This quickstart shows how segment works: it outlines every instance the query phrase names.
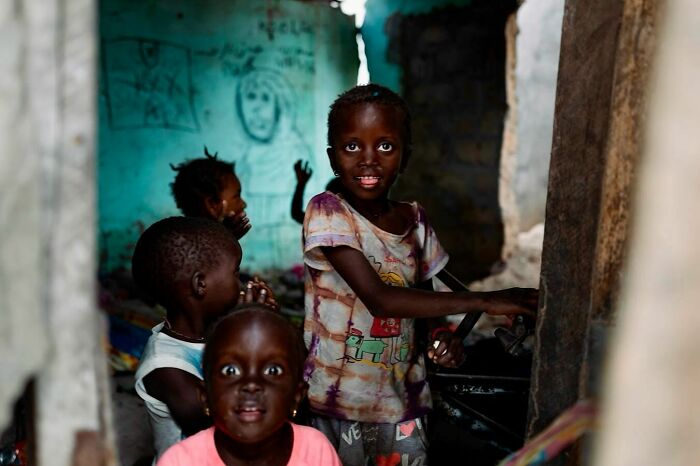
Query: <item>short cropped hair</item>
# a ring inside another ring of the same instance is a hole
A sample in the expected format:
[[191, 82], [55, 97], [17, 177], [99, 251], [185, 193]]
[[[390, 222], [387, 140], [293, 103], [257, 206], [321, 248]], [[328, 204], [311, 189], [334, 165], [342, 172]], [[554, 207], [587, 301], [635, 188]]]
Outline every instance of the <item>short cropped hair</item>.
[[231, 232], [221, 224], [211, 219], [196, 217], [171, 217], [156, 222], [144, 231], [137, 242], [132, 259], [132, 273], [137, 287], [149, 298], [166, 307], [175, 290], [176, 283], [184, 279], [189, 280], [197, 270], [208, 270], [217, 265], [227, 250], [234, 254], [239, 254], [238, 242]]
[[204, 210], [204, 199], [211, 198], [216, 201], [220, 200], [220, 194], [224, 187], [224, 178], [228, 175], [235, 175], [235, 164], [218, 159], [217, 154], [211, 155], [205, 146], [205, 157], [188, 160], [176, 166], [171, 165], [172, 170], [177, 173], [175, 179], [170, 185], [176, 205], [185, 216], [201, 216]]
[[412, 148], [411, 118], [408, 106], [402, 97], [393, 91], [383, 86], [375, 84], [369, 84], [355, 86], [342, 94], [334, 101], [330, 107], [327, 123], [328, 127], [328, 146], [333, 147], [333, 140], [339, 125], [338, 118], [343, 111], [354, 106], [362, 104], [375, 104], [388, 106], [398, 109], [403, 116], [403, 155], [405, 164], [410, 157]]
[[221, 323], [234, 319], [239, 319], [246, 316], [250, 316], [254, 319], [263, 319], [267, 318], [276, 320], [287, 329], [290, 342], [288, 349], [290, 355], [290, 359], [294, 364], [293, 369], [296, 376], [300, 381], [302, 377], [303, 367], [307, 352], [300, 331], [286, 318], [281, 314], [272, 310], [264, 305], [259, 303], [248, 303], [237, 307], [234, 311], [220, 318], [211, 328], [208, 334], [202, 360], [203, 373], [205, 381], [210, 377], [212, 366], [212, 354], [213, 342], [220, 338], [217, 332], [221, 327]]

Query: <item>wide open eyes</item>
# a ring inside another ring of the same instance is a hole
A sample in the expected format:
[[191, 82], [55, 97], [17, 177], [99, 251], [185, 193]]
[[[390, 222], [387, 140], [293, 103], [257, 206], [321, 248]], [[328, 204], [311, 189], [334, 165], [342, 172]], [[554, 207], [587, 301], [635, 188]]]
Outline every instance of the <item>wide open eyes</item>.
[[344, 146], [344, 150], [348, 152], [355, 152], [359, 151], [359, 147], [356, 143], [352, 142], [350, 142]]
[[232, 364], [227, 364], [221, 368], [221, 374], [225, 376], [240, 376], [242, 372], [239, 366]]
[[[234, 364], [228, 364], [223, 366], [220, 371], [222, 375], [227, 376], [232, 376], [234, 377], [242, 375], [242, 371], [240, 367]], [[270, 364], [263, 369], [263, 375], [270, 376], [282, 376], [285, 372], [284, 368], [278, 364]]]
[[379, 144], [378, 149], [381, 152], [388, 152], [394, 149], [392, 144], [387, 142], [384, 142]]
[[[377, 147], [378, 152], [389, 152], [395, 149], [392, 143], [386, 142], [381, 142]], [[360, 152], [360, 146], [352, 141], [344, 146], [344, 150], [347, 152]]]
[[264, 372], [263, 370], [264, 375], [275, 376], [280, 376], [284, 374], [284, 369], [278, 364], [272, 364], [266, 367], [265, 366]]

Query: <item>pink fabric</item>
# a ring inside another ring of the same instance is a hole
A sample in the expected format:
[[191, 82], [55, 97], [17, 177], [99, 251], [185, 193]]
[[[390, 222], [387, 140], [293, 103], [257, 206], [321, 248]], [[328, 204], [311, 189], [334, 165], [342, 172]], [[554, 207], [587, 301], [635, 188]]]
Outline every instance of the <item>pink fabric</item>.
[[[174, 445], [165, 452], [157, 463], [157, 466], [226, 466], [219, 456], [214, 441], [214, 426], [196, 434]], [[337, 454], [327, 438], [319, 431], [310, 427], [296, 425], [292, 423], [294, 439], [292, 452], [287, 466], [342, 466]]]

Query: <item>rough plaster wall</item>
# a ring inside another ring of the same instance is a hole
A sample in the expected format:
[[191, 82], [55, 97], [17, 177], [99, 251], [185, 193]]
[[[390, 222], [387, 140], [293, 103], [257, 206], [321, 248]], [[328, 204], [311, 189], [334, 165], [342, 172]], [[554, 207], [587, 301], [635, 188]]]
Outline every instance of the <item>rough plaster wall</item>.
[[503, 136], [499, 180], [499, 201], [504, 225], [503, 270], [482, 280], [468, 285], [473, 290], [494, 290], [512, 287], [538, 287], [541, 261], [544, 216], [554, 113], [554, 104], [564, 1], [527, 0], [509, 20], [505, 31], [507, 48], [506, 83], [508, 109]]
[[505, 80], [507, 109], [505, 114], [501, 150], [498, 171], [498, 199], [503, 225], [503, 244], [501, 256], [504, 260], [509, 257], [514, 246], [517, 235], [520, 230], [520, 214], [518, 205], [516, 201], [514, 185], [516, 172], [517, 158], [517, 143], [518, 109], [515, 89], [516, 89], [515, 69], [516, 61], [516, 40], [517, 32], [516, 11], [508, 18], [504, 31], [505, 40], [506, 58], [504, 69], [505, 73]]
[[[93, 0], [25, 0], [10, 2], [22, 16], [26, 47], [22, 100], [28, 104], [30, 137], [20, 154], [37, 169], [31, 176], [39, 185], [39, 203], [30, 195], [24, 207], [27, 216], [38, 216], [40, 220], [24, 233], [26, 240], [37, 241], [21, 251], [26, 254], [40, 253], [43, 262], [34, 266], [40, 280], [31, 284], [40, 299], [42, 318], [40, 323], [2, 320], [2, 328], [13, 332], [28, 345], [28, 349], [14, 356], [29, 364], [34, 356], [31, 347], [42, 349], [47, 343], [49, 351], [37, 373], [36, 406], [36, 429], [39, 466], [66, 466], [72, 463], [77, 431], [95, 431], [109, 446], [110, 442], [110, 417], [106, 388], [108, 377], [103, 341], [104, 330], [95, 304], [95, 176], [94, 171], [96, 116], [96, 6]], [[21, 126], [9, 129], [9, 138], [23, 134]], [[47, 329], [48, 338], [36, 334], [43, 324]], [[104, 464], [114, 464], [114, 459], [108, 452]], [[31, 317], [32, 308], [18, 310]]]
[[544, 221], [549, 163], [551, 150], [555, 95], [564, 4], [564, 0], [528, 0], [518, 9], [517, 16], [516, 61], [515, 72], [517, 111], [517, 150], [513, 190], [517, 206], [519, 223], [517, 231], [526, 231], [536, 224]]
[[641, 161], [638, 186], [635, 192], [634, 233], [629, 256], [629, 266], [622, 293], [618, 321], [618, 331], [608, 369], [601, 439], [595, 464], [667, 465], [672, 466], [700, 464], [700, 406], [697, 395], [700, 390], [700, 341], [696, 333], [700, 325], [698, 276], [700, 272], [700, 249], [697, 244], [697, 233], [700, 229], [700, 141], [698, 137], [700, 94], [694, 91], [700, 76], [700, 18], [697, 14], [697, 3], [692, 0], [676, 0], [662, 3], [657, 51], [654, 66], [654, 78], [650, 87], [650, 105], [645, 133], [646, 144]]
[[397, 92], [402, 92], [401, 79], [402, 71], [400, 65], [400, 59], [391, 49], [389, 44], [391, 35], [395, 34], [396, 23], [391, 20], [393, 15], [424, 14], [435, 9], [450, 6], [464, 6], [470, 4], [473, 0], [367, 0], [365, 21], [362, 26], [361, 33], [366, 46], [366, 53], [371, 82], [386, 86]]
[[293, 164], [299, 158], [309, 161], [315, 172], [306, 190], [306, 200], [323, 189], [333, 176], [325, 154], [327, 109], [337, 95], [356, 83], [358, 61], [353, 20], [323, 2], [222, 0], [195, 2], [184, 0], [159, 0], [147, 3], [122, 0], [100, 1], [102, 74], [100, 94], [99, 199], [102, 269], [109, 271], [119, 267], [129, 267], [134, 244], [143, 228], [161, 217], [179, 214], [168, 187], [175, 175], [168, 164], [203, 156], [204, 144], [223, 159], [235, 162], [253, 229], [242, 240], [244, 268], [285, 267], [301, 260], [300, 226], [290, 218], [289, 209], [295, 182]]
[[449, 7], [434, 10], [429, 13], [401, 17], [397, 36], [392, 38], [392, 46], [398, 50], [402, 65], [404, 96], [412, 112], [413, 140], [413, 155], [404, 174], [399, 178], [394, 195], [401, 199], [416, 199], [424, 205], [442, 243], [451, 255], [450, 270], [466, 282], [487, 275], [492, 265], [501, 259], [503, 232], [498, 196], [500, 159], [506, 106], [505, 73], [506, 51], [504, 30], [507, 19], [516, 7], [516, 2], [501, 2], [477, 1], [465, 7]]
[[27, 12], [21, 2], [0, 2], [0, 103], [0, 188], [0, 327], [0, 431], [11, 418], [13, 403], [30, 375], [44, 359], [47, 351], [45, 324], [44, 295], [39, 291], [44, 289], [44, 278], [40, 272], [44, 263], [40, 248], [41, 241], [40, 164], [38, 149], [34, 143], [35, 138], [30, 136], [31, 109], [27, 101], [30, 91], [29, 81], [31, 77], [27, 69], [27, 57], [43, 51], [28, 44]]

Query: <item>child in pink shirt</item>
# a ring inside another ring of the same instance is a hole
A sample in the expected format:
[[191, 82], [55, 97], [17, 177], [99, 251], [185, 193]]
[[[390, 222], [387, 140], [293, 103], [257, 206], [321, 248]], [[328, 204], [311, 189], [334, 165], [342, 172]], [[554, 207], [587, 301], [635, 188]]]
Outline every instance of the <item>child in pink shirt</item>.
[[290, 421], [306, 391], [306, 385], [302, 379], [304, 348], [296, 330], [285, 318], [261, 305], [253, 304], [226, 316], [217, 323], [207, 341], [203, 358], [204, 380], [201, 396], [205, 413], [213, 418], [214, 427], [202, 431], [176, 444], [166, 451], [158, 462], [157, 466], [231, 466], [249, 464], [304, 466], [341, 466], [340, 461], [333, 447], [323, 434], [315, 429], [294, 424]]

